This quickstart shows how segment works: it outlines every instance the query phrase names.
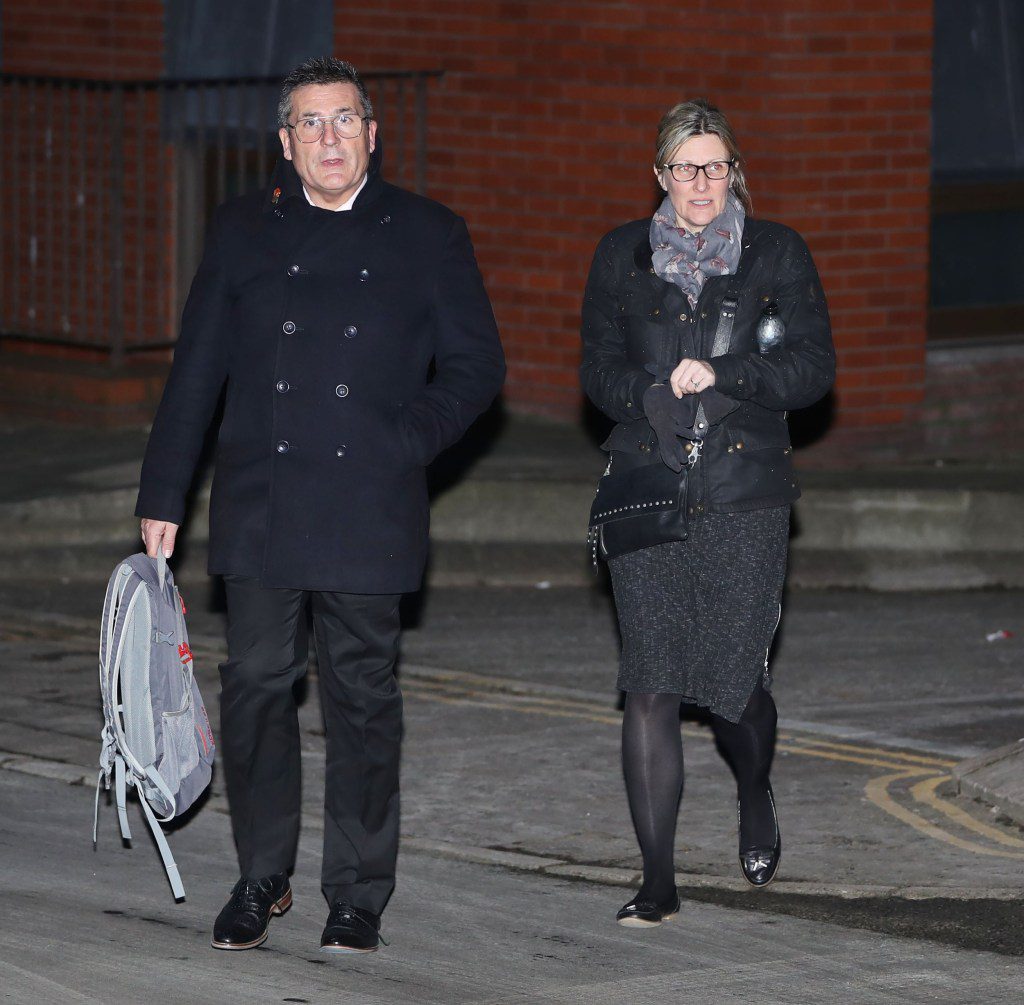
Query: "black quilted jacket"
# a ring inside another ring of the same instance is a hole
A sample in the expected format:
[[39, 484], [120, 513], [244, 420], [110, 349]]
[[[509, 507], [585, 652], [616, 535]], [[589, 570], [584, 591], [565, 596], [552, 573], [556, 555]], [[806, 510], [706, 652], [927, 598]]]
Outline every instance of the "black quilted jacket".
[[[788, 410], [809, 406], [824, 396], [834, 381], [835, 364], [828, 311], [818, 274], [806, 245], [794, 230], [774, 222], [746, 219], [740, 261], [735, 276], [709, 278], [694, 311], [678, 287], [659, 278], [652, 269], [648, 219], [631, 222], [607, 234], [598, 245], [588, 279], [582, 311], [583, 356], [581, 370], [583, 388], [596, 407], [618, 423], [604, 446], [611, 451], [613, 470], [661, 462], [655, 436], [643, 413], [643, 392], [656, 380], [651, 370], [666, 359], [696, 358], [708, 360], [716, 373], [715, 389], [740, 404], [705, 434], [701, 459], [691, 473], [687, 504], [693, 512], [750, 510], [788, 504], [800, 494], [791, 461], [792, 450], [786, 418]], [[787, 331], [782, 346], [763, 354], [758, 351], [754, 332], [766, 305], [775, 300]], [[727, 353], [709, 358], [723, 299], [731, 285], [739, 303]]]

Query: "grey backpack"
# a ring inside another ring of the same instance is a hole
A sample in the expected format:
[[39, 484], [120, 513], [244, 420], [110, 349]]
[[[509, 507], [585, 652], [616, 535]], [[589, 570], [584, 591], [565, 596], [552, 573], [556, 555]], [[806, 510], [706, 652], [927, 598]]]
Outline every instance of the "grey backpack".
[[215, 746], [206, 711], [193, 674], [193, 659], [184, 622], [184, 605], [162, 553], [155, 560], [140, 552], [119, 563], [110, 578], [105, 598], [99, 645], [99, 673], [104, 719], [94, 815], [93, 840], [96, 844], [100, 787], [109, 789], [112, 775], [122, 838], [131, 840], [126, 811], [127, 788], [133, 785], [161, 856], [175, 898], [184, 898], [182, 881], [160, 824], [169, 821], [190, 807], [210, 783]]

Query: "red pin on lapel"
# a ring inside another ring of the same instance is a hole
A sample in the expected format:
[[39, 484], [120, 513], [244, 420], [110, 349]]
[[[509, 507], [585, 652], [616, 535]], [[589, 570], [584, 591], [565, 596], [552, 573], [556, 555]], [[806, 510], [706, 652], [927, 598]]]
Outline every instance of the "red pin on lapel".
[[272, 204], [276, 205], [278, 203], [281, 193], [281, 187], [276, 187], [273, 192], [272, 197]]

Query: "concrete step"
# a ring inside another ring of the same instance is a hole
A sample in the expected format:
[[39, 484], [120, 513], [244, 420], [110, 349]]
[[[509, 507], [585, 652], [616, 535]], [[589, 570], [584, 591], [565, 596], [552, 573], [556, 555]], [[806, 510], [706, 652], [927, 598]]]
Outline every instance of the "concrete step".
[[[884, 590], [1024, 586], [1024, 469], [1013, 465], [936, 464], [857, 470], [800, 470], [804, 494], [794, 508], [790, 585], [808, 587], [850, 587]], [[577, 426], [498, 414], [486, 416], [457, 447], [445, 453], [431, 468], [433, 555], [428, 583], [585, 583], [590, 575], [585, 558], [586, 522], [596, 483], [607, 460], [597, 446], [602, 434]], [[92, 430], [21, 425], [0, 431], [0, 576], [19, 576], [42, 565], [59, 575], [92, 578], [138, 546], [137, 522], [132, 515], [146, 433], [142, 428], [95, 436]], [[208, 530], [209, 476], [196, 493], [184, 534], [185, 562], [201, 571]]]
[[[813, 477], [794, 509], [790, 583], [796, 587], [851, 587], [883, 590], [1024, 587], [1024, 493], [1007, 486], [946, 489], [937, 488], [837, 486]], [[429, 581], [438, 585], [548, 582], [561, 585], [586, 582], [589, 575], [585, 555], [586, 521], [599, 471], [591, 477], [495, 477], [486, 471], [459, 481], [434, 496], [431, 527], [433, 555]], [[0, 576], [17, 576], [41, 562], [61, 576], [91, 575], [138, 546], [137, 522], [134, 516], [136, 463], [93, 472], [85, 483], [49, 496], [0, 503]], [[209, 484], [197, 493], [183, 540], [198, 553], [208, 538]]]
[[1017, 741], [959, 763], [952, 770], [959, 792], [973, 797], [995, 807], [1020, 826], [1024, 826], [1024, 738]]

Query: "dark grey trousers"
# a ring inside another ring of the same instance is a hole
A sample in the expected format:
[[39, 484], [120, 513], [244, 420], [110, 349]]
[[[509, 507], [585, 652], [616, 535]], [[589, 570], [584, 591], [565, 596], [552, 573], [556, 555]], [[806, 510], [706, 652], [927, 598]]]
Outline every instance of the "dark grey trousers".
[[364, 595], [263, 588], [252, 578], [225, 576], [228, 616], [228, 659], [221, 667], [221, 754], [241, 875], [257, 878], [294, 869], [301, 811], [300, 740], [294, 685], [306, 672], [308, 653], [306, 606], [310, 602], [319, 669], [319, 684], [326, 736], [326, 774], [322, 889], [330, 905], [340, 899], [379, 915], [393, 890], [399, 831], [399, 766], [403, 700], [395, 676], [399, 629], [399, 595]]

